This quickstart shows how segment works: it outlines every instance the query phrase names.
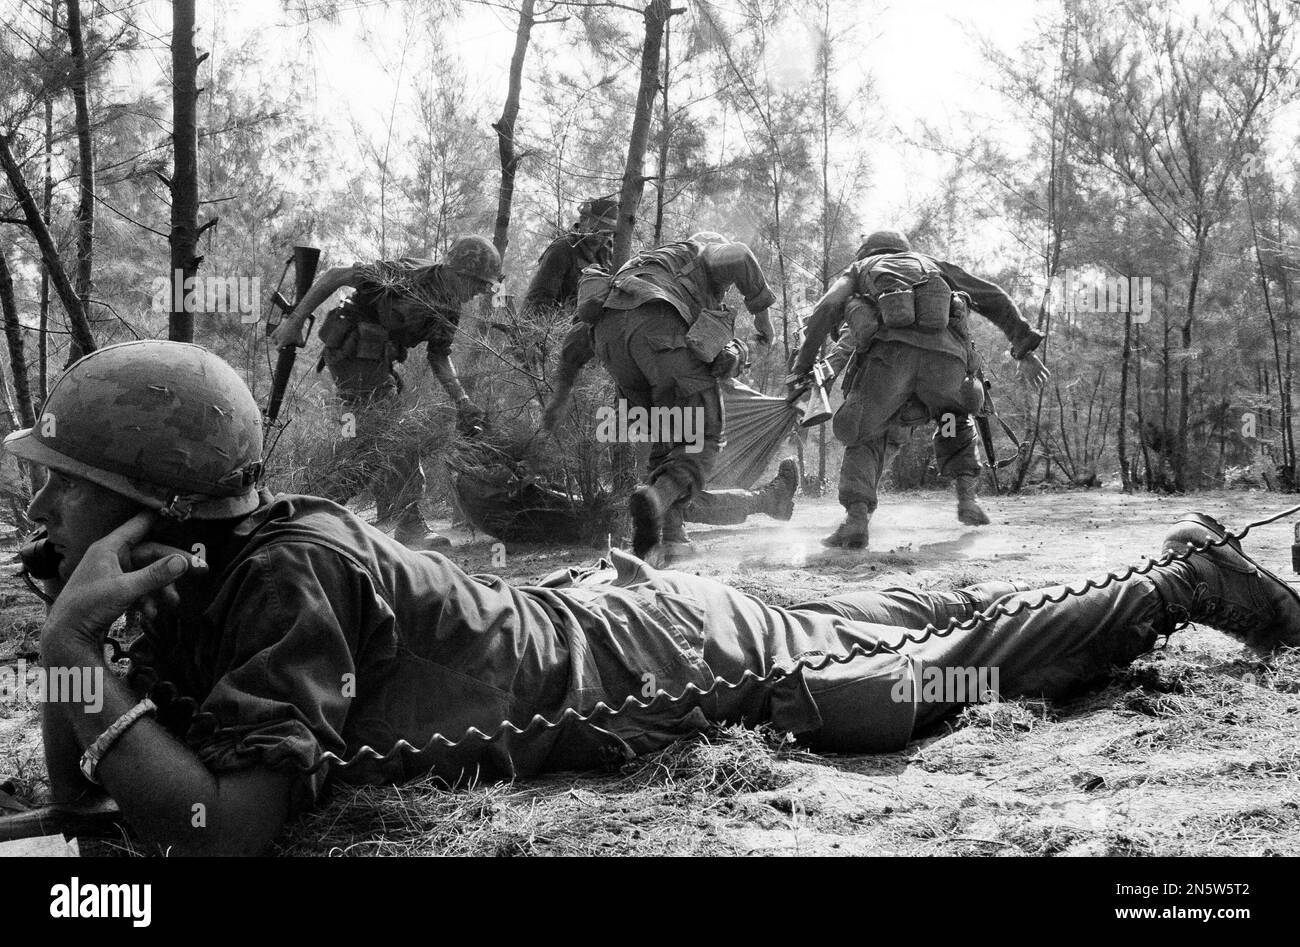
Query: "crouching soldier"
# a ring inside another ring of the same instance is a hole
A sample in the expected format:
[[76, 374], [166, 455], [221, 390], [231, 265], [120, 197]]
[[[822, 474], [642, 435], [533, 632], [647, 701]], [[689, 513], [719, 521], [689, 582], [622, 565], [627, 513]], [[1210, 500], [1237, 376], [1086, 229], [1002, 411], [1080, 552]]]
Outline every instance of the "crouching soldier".
[[1009, 339], [1012, 357], [1020, 362], [1022, 376], [1030, 385], [1041, 386], [1049, 374], [1034, 352], [1043, 339], [1023, 318], [1015, 304], [999, 286], [973, 276], [953, 264], [912, 251], [908, 238], [892, 230], [870, 234], [854, 262], [831, 286], [810, 315], [790, 376], [791, 388], [804, 387], [824, 339], [838, 332], [846, 318], [853, 318], [845, 340], [854, 350], [846, 381], [846, 398], [834, 417], [834, 432], [846, 448], [839, 481], [839, 500], [846, 510], [846, 521], [822, 542], [830, 547], [865, 548], [869, 541], [869, 521], [878, 504], [877, 490], [889, 455], [899, 442], [900, 429], [935, 420], [935, 451], [940, 474], [955, 479], [959, 521], [975, 526], [989, 522], [976, 500], [979, 465], [973, 414], [982, 407], [984, 390], [975, 373], [966, 311], [973, 310], [993, 322]]
[[425, 439], [418, 424], [404, 424], [400, 402], [401, 378], [394, 364], [405, 360], [408, 350], [424, 342], [429, 366], [456, 407], [460, 432], [471, 435], [482, 425], [483, 413], [466, 394], [450, 357], [463, 303], [491, 290], [500, 277], [501, 258], [491, 242], [477, 235], [454, 240], [443, 263], [409, 258], [334, 268], [322, 274], [273, 336], [278, 346], [295, 342], [307, 317], [336, 291], [349, 286], [357, 290], [324, 318], [318, 333], [324, 345], [323, 361], [334, 379], [337, 395], [351, 418], [346, 461], [335, 464], [330, 479], [316, 486], [321, 494], [343, 504], [370, 485], [375, 493], [379, 521], [395, 523], [396, 540], [419, 550], [450, 545], [449, 541], [429, 530], [419, 506], [426, 483], [420, 459]]
[[[41, 706], [45, 758], [55, 800], [68, 803], [103, 789], [114, 799], [137, 836], [178, 853], [253, 853], [268, 847], [294, 811], [315, 801], [327, 779], [372, 783], [435, 774], [451, 782], [600, 767], [662, 748], [720, 723], [770, 724], [818, 751], [854, 753], [898, 750], [917, 732], [987, 694], [943, 694], [939, 700], [898, 699], [898, 682], [973, 668], [997, 668], [1000, 697], [1063, 697], [1121, 667], [1190, 620], [1204, 622], [1264, 648], [1300, 644], [1300, 596], [1255, 562], [1210, 517], [1190, 514], [1166, 538], [1166, 548], [1185, 557], [1074, 596], [997, 581], [953, 592], [852, 591], [790, 608], [774, 607], [705, 577], [660, 571], [618, 551], [596, 571], [560, 573], [534, 587], [513, 587], [492, 576], [468, 576], [441, 554], [412, 552], [328, 500], [256, 490], [262, 435], [258, 407], [235, 371], [204, 348], [145, 340], [103, 348], [71, 365], [49, 393], [41, 426], [9, 434], [3, 448], [49, 471], [28, 511], [60, 558], [39, 646], [44, 667], [104, 679], [93, 703], [47, 702]], [[106, 634], [115, 619], [138, 607], [144, 632], [130, 647], [130, 673], [120, 678], [105, 660]]]
[[620, 397], [628, 407], [696, 412], [703, 421], [702, 445], [662, 438], [651, 446], [648, 483], [636, 489], [629, 501], [634, 553], [660, 564], [685, 559], [695, 554], [684, 527], [685, 509], [700, 493], [724, 443], [724, 415], [719, 381], [742, 370], [746, 347], [735, 339], [734, 313], [721, 302], [732, 285], [737, 288], [754, 320], [758, 344], [770, 345], [774, 333], [767, 310], [776, 301], [750, 248], [713, 232], [701, 232], [681, 241], [635, 255], [615, 273], [593, 327], [579, 322], [563, 343], [555, 390], [544, 415], [543, 429], [552, 430], [566, 404], [579, 371], [595, 354], [617, 383]]
[[595, 265], [608, 270], [611, 264], [612, 235], [617, 224], [619, 206], [616, 200], [609, 198], [598, 198], [583, 202], [579, 207], [579, 217], [570, 231], [551, 242], [542, 254], [524, 296], [526, 310], [569, 305], [576, 300], [579, 279], [584, 268]]

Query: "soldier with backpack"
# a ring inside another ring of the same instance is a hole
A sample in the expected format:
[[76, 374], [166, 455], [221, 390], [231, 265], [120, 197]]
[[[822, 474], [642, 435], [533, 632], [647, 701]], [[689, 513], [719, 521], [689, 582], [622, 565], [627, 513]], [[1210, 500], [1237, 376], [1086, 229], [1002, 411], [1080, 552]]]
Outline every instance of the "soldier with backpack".
[[582, 366], [596, 356], [612, 375], [627, 406], [647, 409], [670, 408], [702, 416], [703, 438], [698, 450], [684, 441], [661, 438], [651, 445], [649, 482], [637, 489], [629, 500], [634, 554], [661, 564], [687, 558], [694, 553], [684, 527], [685, 508], [700, 493], [724, 441], [724, 420], [719, 380], [737, 374], [746, 360], [746, 346], [735, 338], [734, 312], [721, 303], [726, 292], [734, 284], [752, 315], [759, 344], [770, 345], [774, 332], [767, 310], [776, 300], [750, 248], [712, 232], [699, 232], [687, 239], [636, 254], [611, 277], [589, 269], [579, 287], [578, 323], [565, 339], [553, 394], [543, 418], [544, 431], [556, 426]]
[[989, 520], [975, 499], [979, 468], [973, 414], [982, 408], [984, 392], [970, 342], [968, 314], [971, 309], [993, 322], [1007, 337], [1026, 383], [1040, 387], [1050, 374], [1034, 352], [1044, 338], [1026, 322], [1009, 296], [997, 285], [971, 275], [955, 265], [914, 251], [906, 237], [897, 231], [877, 231], [867, 238], [852, 265], [832, 284], [810, 315], [789, 381], [794, 390], [805, 386], [824, 339], [837, 333], [846, 318], [852, 320], [849, 342], [854, 352], [845, 373], [845, 400], [833, 419], [835, 434], [846, 446], [839, 484], [839, 500], [846, 510], [846, 519], [823, 543], [831, 547], [864, 548], [868, 545], [870, 519], [877, 506], [877, 491], [891, 443], [891, 431], [932, 420], [936, 422], [935, 449], [940, 475], [955, 478], [959, 521], [981, 526]]

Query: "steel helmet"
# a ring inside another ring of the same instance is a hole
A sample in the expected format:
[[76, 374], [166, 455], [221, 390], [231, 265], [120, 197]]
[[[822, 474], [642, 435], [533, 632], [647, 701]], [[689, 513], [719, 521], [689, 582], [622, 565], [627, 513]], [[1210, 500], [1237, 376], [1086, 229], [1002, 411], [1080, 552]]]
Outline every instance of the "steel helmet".
[[694, 234], [688, 238], [688, 242], [694, 243], [703, 246], [713, 244], [721, 244], [729, 242], [726, 237], [718, 233], [710, 231], [702, 231]]
[[259, 505], [256, 483], [261, 471], [262, 427], [260, 411], [245, 383], [227, 362], [198, 345], [149, 339], [100, 348], [72, 364], [56, 382], [34, 427], [12, 433], [4, 441], [4, 448], [22, 459], [85, 479], [177, 518], [218, 519], [248, 514]]
[[484, 237], [474, 235], [458, 237], [449, 248], [445, 261], [448, 266], [460, 274], [478, 279], [488, 283], [495, 283], [501, 279], [501, 257], [494, 245]]
[[585, 201], [580, 204], [578, 209], [580, 218], [589, 221], [597, 231], [612, 232], [617, 226], [619, 209], [620, 205], [614, 197], [602, 197]]
[[862, 244], [857, 252], [855, 259], [860, 260], [875, 254], [885, 252], [910, 252], [912, 248], [910, 242], [906, 236], [899, 231], [891, 230], [880, 230], [870, 234]]

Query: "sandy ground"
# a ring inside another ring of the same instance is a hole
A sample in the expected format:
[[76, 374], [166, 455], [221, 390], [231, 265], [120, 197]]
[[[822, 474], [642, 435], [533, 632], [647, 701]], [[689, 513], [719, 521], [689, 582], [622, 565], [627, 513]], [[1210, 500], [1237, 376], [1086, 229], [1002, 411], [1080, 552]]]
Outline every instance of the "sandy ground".
[[[293, 852], [471, 851], [516, 853], [1026, 854], [1300, 854], [1300, 657], [1288, 653], [1263, 661], [1220, 632], [1192, 626], [1104, 687], [1067, 703], [1015, 702], [980, 706], [950, 727], [892, 754], [845, 758], [762, 750], [766, 775], [756, 788], [742, 779], [677, 785], [670, 760], [662, 778], [567, 775], [456, 794], [429, 789], [384, 790], [336, 799], [286, 832], [280, 849]], [[994, 524], [974, 530], [957, 524], [950, 494], [910, 493], [885, 496], [867, 552], [825, 552], [817, 540], [834, 526], [840, 512], [832, 500], [801, 501], [790, 524], [757, 518], [741, 527], [692, 530], [704, 554], [691, 568], [781, 605], [853, 588], [882, 588], [898, 584], [947, 589], [991, 578], [1027, 579], [1046, 585], [1100, 573], [1158, 553], [1163, 534], [1184, 509], [1207, 511], [1234, 528], [1290, 506], [1286, 497], [1256, 493], [1217, 493], [1170, 499], [1100, 490], [985, 499]], [[492, 567], [492, 540], [453, 532], [459, 544], [452, 557], [470, 572], [494, 572], [524, 583], [564, 566], [595, 562], [599, 549], [507, 548], [505, 569]], [[0, 704], [0, 772], [39, 797], [43, 776], [32, 710]], [[8, 577], [0, 591], [0, 662], [29, 652], [40, 613]], [[1289, 579], [1293, 519], [1253, 532], [1245, 546], [1265, 565]], [[464, 827], [450, 843], [444, 819], [451, 804]]]

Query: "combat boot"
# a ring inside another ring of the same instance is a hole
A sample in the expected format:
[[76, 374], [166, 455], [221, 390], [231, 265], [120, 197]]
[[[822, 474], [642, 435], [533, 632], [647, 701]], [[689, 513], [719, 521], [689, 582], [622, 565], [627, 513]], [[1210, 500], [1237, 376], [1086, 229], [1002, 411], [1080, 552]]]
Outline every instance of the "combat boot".
[[846, 509], [846, 519], [832, 534], [822, 540], [822, 544], [829, 547], [839, 547], [851, 549], [866, 549], [869, 542], [869, 523], [872, 514], [867, 503], [858, 502], [849, 505]]
[[976, 501], [978, 479], [976, 475], [958, 475], [955, 481], [955, 485], [958, 502], [957, 510], [959, 522], [963, 524], [975, 526], [988, 525], [991, 521], [985, 512]]
[[412, 508], [402, 515], [395, 528], [393, 538], [398, 542], [410, 549], [420, 551], [444, 548], [450, 548], [452, 544], [449, 539], [431, 530], [417, 509]]
[[[1234, 540], [1193, 554], [1183, 562], [1155, 570], [1151, 575], [1176, 622], [1197, 622], [1245, 639], [1251, 646], [1267, 650], [1279, 645], [1300, 646], [1300, 594], [1245, 554], [1238, 541]], [[1164, 551], [1179, 554], [1225, 538], [1227, 531], [1216, 519], [1203, 513], [1187, 513], [1164, 541]]]
[[662, 519], [662, 537], [660, 543], [651, 549], [645, 558], [648, 564], [657, 568], [663, 568], [694, 559], [698, 556], [698, 551], [685, 530], [683, 510], [681, 504], [676, 504], [665, 512]]
[[632, 526], [632, 553], [643, 560], [661, 541], [662, 535], [664, 508], [662, 501], [654, 487], [650, 485], [643, 485], [634, 490], [628, 502], [628, 511]]
[[750, 513], [761, 513], [782, 521], [789, 521], [793, 515], [795, 493], [798, 487], [798, 470], [797, 461], [793, 458], [787, 458], [781, 462], [776, 475], [771, 482], [755, 493]]

